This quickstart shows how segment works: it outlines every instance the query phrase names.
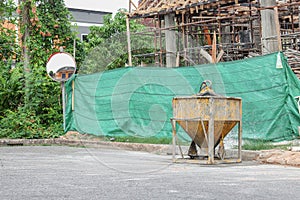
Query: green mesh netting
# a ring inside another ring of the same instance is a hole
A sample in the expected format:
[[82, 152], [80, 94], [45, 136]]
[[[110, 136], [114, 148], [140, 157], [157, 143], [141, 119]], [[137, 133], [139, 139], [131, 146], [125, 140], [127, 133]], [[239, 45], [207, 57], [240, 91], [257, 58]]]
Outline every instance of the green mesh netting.
[[[169, 120], [172, 116], [172, 97], [177, 96], [183, 96], [192, 95], [198, 92], [201, 82], [208, 79], [212, 81], [215, 92], [221, 95], [235, 97], [241, 97], [243, 102], [243, 138], [278, 141], [289, 140], [299, 137], [298, 128], [300, 121], [297, 104], [295, 97], [300, 95], [300, 82], [291, 70], [282, 53], [275, 53], [269, 55], [231, 62], [196, 66], [191, 67], [169, 68], [145, 67], [130, 67], [88, 75], [79, 75], [66, 83], [67, 108], [66, 113], [66, 131], [72, 130], [96, 135], [109, 136], [123, 136], [127, 135], [141, 137], [148, 137], [152, 136], [160, 138], [172, 136], [172, 128]], [[180, 137], [187, 138], [186, 134], [179, 130]]]

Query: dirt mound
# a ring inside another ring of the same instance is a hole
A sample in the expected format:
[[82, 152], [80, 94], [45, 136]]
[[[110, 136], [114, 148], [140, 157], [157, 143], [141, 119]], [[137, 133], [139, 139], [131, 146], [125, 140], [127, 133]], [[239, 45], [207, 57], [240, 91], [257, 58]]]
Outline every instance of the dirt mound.
[[61, 139], [66, 140], [70, 140], [87, 141], [101, 141], [105, 140], [105, 138], [97, 136], [96, 136], [89, 134], [82, 134], [75, 131], [68, 131], [65, 135], [58, 137]]
[[266, 150], [261, 152], [256, 160], [257, 160], [262, 163], [273, 164], [287, 165], [291, 166], [300, 167], [300, 152], [298, 151], [294, 151], [272, 150]]

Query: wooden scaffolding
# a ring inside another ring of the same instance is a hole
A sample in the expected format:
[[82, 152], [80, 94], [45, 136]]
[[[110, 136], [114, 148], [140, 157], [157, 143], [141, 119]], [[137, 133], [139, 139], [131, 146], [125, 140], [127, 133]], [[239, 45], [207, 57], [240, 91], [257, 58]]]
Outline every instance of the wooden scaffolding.
[[[144, 0], [140, 0], [137, 6], [130, 0], [129, 1], [128, 23], [131, 20], [138, 20], [149, 28], [143, 32], [137, 33], [130, 33], [128, 26], [128, 44], [130, 57], [151, 57], [157, 66], [184, 66], [208, 63], [210, 62], [227, 61], [242, 59], [248, 57], [270, 53], [277, 51], [291, 49], [298, 51], [300, 48], [300, 23], [299, 18], [300, 0], [284, 0], [280, 1], [272, 0], [268, 1], [250, 0]], [[141, 35], [147, 35], [152, 38], [153, 44], [152, 52], [142, 53], [136, 54], [131, 51], [130, 37], [136, 34]], [[172, 63], [168, 65], [168, 60]]]

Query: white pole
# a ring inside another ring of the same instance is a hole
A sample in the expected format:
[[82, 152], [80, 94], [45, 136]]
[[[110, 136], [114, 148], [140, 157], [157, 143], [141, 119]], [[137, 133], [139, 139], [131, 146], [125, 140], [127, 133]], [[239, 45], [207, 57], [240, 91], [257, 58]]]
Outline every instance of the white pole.
[[73, 56], [75, 60], [76, 57], [76, 40], [74, 37], [73, 44]]
[[[66, 129], [65, 114], [65, 106], [66, 108], [65, 101], [65, 81], [62, 81], [61, 84], [62, 94], [62, 98], [63, 114], [63, 128], [65, 132]], [[60, 47], [60, 52], [64, 52], [64, 51], [63, 47]]]
[[63, 113], [63, 124], [64, 132], [66, 129], [65, 114], [65, 107], [66, 109], [65, 100], [65, 82], [63, 81], [61, 82], [62, 94], [62, 99]]
[[130, 30], [130, 21], [128, 16], [127, 15], [126, 20], [127, 33], [127, 37], [128, 53], [128, 65], [131, 66], [132, 66], [132, 60], [131, 49], [131, 45]]

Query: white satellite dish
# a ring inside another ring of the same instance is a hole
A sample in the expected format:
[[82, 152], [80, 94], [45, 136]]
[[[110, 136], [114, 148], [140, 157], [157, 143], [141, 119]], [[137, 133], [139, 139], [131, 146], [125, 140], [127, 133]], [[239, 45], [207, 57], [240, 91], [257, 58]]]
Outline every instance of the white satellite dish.
[[66, 81], [70, 78], [72, 77], [76, 70], [76, 64], [75, 60], [70, 54], [63, 52], [59, 52], [51, 55], [48, 60], [46, 67], [47, 73], [51, 79], [56, 80], [54, 81], [62, 82]]

